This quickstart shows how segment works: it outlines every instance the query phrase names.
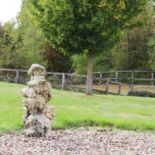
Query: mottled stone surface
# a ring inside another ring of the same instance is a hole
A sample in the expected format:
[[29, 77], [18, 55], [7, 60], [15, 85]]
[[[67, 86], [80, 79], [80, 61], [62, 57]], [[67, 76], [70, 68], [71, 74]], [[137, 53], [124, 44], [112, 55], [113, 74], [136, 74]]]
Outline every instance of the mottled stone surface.
[[42, 136], [46, 136], [50, 130], [52, 125], [53, 113], [53, 107], [52, 107], [46, 104], [51, 98], [51, 92], [50, 94], [51, 89], [51, 85], [47, 82], [45, 78], [46, 72], [44, 67], [38, 64], [33, 64], [30, 68], [28, 72], [29, 77], [30, 75], [30, 80], [31, 81], [27, 82], [27, 87], [23, 88], [21, 92], [22, 92], [23, 98], [23, 107], [24, 111], [23, 122], [25, 130], [25, 134], [28, 136], [34, 136], [38, 137]]

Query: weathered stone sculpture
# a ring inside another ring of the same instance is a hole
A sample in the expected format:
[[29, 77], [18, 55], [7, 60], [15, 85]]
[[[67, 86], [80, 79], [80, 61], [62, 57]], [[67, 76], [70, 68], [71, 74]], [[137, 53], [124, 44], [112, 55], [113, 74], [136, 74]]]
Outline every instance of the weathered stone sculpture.
[[31, 77], [30, 81], [26, 83], [29, 85], [23, 89], [22, 90], [22, 94], [24, 98], [23, 100], [24, 110], [24, 115], [23, 122], [25, 130], [25, 134], [28, 136], [37, 136], [35, 137], [45, 136], [47, 135], [51, 128], [51, 123], [54, 115], [53, 114], [53, 107], [47, 105], [47, 102], [51, 99], [50, 88], [51, 90], [51, 85], [47, 82], [45, 78], [46, 72], [44, 67], [38, 64], [33, 64], [30, 68], [28, 72], [28, 75], [32, 76]]

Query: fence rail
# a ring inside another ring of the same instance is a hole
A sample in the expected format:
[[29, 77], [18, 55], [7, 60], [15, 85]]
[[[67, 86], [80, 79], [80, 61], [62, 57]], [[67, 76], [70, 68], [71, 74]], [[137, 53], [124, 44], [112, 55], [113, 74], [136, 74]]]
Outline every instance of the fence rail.
[[[142, 71], [136, 70], [134, 71], [113, 71], [99, 72], [95, 72], [93, 75], [93, 90], [96, 92], [110, 94], [108, 93], [116, 94], [127, 94], [127, 92], [132, 90], [135, 88], [149, 88], [154, 89], [155, 87], [155, 76], [154, 78], [155, 73], [154, 73], [150, 71]], [[85, 92], [86, 86], [86, 82], [87, 76], [85, 75], [78, 75], [74, 73], [69, 73], [51, 72], [47, 72], [47, 77], [48, 79], [51, 83], [53, 87], [59, 88], [63, 90], [64, 89], [69, 89], [73, 90], [74, 89], [77, 91], [81, 91]], [[0, 68], [0, 80], [2, 81], [6, 81], [18, 83], [26, 83], [29, 79], [28, 75], [27, 74], [27, 70], [20, 69], [16, 69]], [[127, 82], [125, 81], [124, 83], [123, 79], [127, 80]], [[136, 86], [136, 85], [138, 81], [138, 86]], [[142, 75], [139, 74], [143, 73], [142, 74]], [[124, 92], [125, 89], [125, 93]]]
[[155, 81], [155, 72], [142, 70], [123, 70], [121, 71], [112, 71], [98, 72], [94, 72], [94, 75], [101, 78], [108, 78], [112, 80], [115, 80], [116, 82], [126, 80], [128, 82], [133, 83], [137, 81], [145, 81], [150, 82], [151, 85], [154, 85]]

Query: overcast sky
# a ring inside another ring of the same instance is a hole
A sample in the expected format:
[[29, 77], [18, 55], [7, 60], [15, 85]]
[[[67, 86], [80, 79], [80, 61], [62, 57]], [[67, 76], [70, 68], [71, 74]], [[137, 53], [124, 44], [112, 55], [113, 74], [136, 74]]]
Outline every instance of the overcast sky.
[[0, 22], [3, 23], [7, 21], [13, 19], [11, 18], [15, 18], [19, 11], [20, 11], [21, 1], [22, 0], [0, 0]]

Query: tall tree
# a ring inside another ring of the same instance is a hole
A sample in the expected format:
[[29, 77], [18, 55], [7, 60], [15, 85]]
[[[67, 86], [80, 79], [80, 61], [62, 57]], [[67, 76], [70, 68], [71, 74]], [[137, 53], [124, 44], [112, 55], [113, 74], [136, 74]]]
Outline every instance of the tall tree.
[[139, 12], [143, 10], [144, 5], [149, 1], [145, 0], [110, 0], [35, 0], [31, 1], [27, 0], [24, 0], [24, 2], [28, 2], [32, 4], [32, 14], [35, 14], [34, 18], [42, 30], [49, 42], [52, 46], [57, 48], [61, 51], [70, 54], [80, 54], [86, 51], [88, 56], [87, 78], [87, 82], [86, 93], [91, 96], [92, 92], [92, 69], [93, 57], [99, 53], [106, 52], [108, 48], [112, 47], [119, 39], [121, 35], [121, 30], [128, 26], [128, 22], [132, 17], [136, 16]]
[[35, 63], [39, 63], [45, 66], [46, 66], [47, 70], [54, 71], [68, 72], [71, 66], [71, 62], [69, 58], [69, 57], [63, 55], [58, 52], [53, 48], [48, 43], [44, 37], [43, 38], [43, 34], [40, 29], [40, 28], [36, 26], [36, 22], [34, 21], [30, 11], [31, 6], [30, 3], [23, 3], [21, 10], [17, 18], [18, 20], [18, 31], [21, 37], [22, 42], [22, 46], [18, 48], [18, 51], [22, 51], [20, 53], [21, 56], [22, 54], [24, 58], [25, 56], [25, 62], [24, 60], [25, 67], [30, 66], [30, 64]]
[[[150, 67], [149, 65], [150, 53], [152, 56], [152, 52], [153, 50], [151, 45], [151, 48], [148, 42], [148, 41], [151, 36], [152, 38], [152, 42], [150, 39], [150, 43], [152, 43], [154, 36], [153, 37], [152, 36], [153, 34], [153, 25], [154, 23], [153, 18], [153, 14], [152, 3], [147, 3], [149, 4], [145, 6], [143, 11], [136, 17], [131, 21], [133, 26], [124, 33], [124, 37], [116, 44], [112, 50], [112, 58], [113, 68], [116, 69], [132, 69], [132, 70], [136, 69], [140, 69], [144, 70], [148, 69], [149, 71]], [[152, 0], [149, 1], [152, 2]]]
[[[149, 66], [150, 52], [148, 52], [149, 47], [148, 44], [148, 40], [152, 34], [152, 26], [147, 26], [147, 28], [145, 29], [138, 27], [135, 28], [129, 31], [125, 36], [112, 50], [112, 58], [113, 68], [116, 69], [120, 70], [123, 69], [136, 70], [134, 69], [148, 70], [150, 69]], [[151, 50], [152, 52], [152, 49]]]
[[21, 56], [25, 59], [24, 64], [25, 68], [27, 68], [33, 63], [39, 63], [45, 66], [47, 66], [47, 62], [45, 59], [43, 51], [44, 51], [45, 40], [42, 33], [41, 33], [40, 29], [36, 28], [35, 24], [32, 19], [32, 17], [28, 8], [29, 8], [29, 4], [28, 6], [27, 3], [22, 5], [21, 10], [18, 15], [17, 18], [18, 22], [18, 26], [17, 31], [18, 29], [18, 34], [20, 35], [21, 39], [21, 46], [19, 46], [17, 50], [19, 51], [20, 55]]
[[17, 55], [16, 50], [17, 43], [16, 40], [20, 38], [13, 37], [16, 32], [15, 23], [14, 21], [10, 21], [10, 22], [5, 23], [5, 25], [1, 26], [2, 30], [0, 36], [1, 34], [0, 39], [0, 66], [3, 67], [8, 67], [15, 68], [13, 67], [18, 66], [18, 58], [15, 56]]

